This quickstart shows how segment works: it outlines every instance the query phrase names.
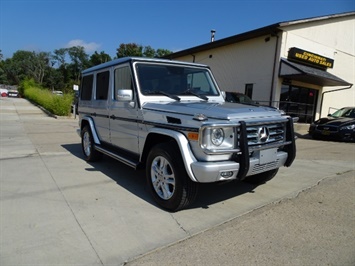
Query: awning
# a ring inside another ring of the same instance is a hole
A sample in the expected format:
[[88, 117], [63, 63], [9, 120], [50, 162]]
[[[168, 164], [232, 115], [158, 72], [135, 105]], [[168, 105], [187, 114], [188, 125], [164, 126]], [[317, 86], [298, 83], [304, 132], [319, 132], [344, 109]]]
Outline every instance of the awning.
[[281, 63], [279, 71], [279, 76], [285, 78], [289, 79], [303, 82], [323, 86], [348, 86], [353, 85], [340, 78], [323, 70], [318, 69], [289, 61], [285, 59], [281, 59]]

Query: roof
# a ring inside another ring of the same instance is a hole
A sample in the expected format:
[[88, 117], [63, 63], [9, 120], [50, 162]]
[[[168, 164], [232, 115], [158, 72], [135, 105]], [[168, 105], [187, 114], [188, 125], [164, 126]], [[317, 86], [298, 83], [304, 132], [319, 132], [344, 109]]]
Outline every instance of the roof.
[[271, 25], [243, 33], [235, 35], [222, 39], [207, 43], [197, 46], [176, 52], [163, 57], [162, 58], [172, 59], [184, 56], [189, 55], [203, 51], [228, 45], [251, 39], [262, 36], [269, 35], [276, 35], [277, 33], [282, 31], [282, 27], [286, 27], [288, 26], [311, 22], [351, 16], [355, 16], [355, 12], [349, 12], [345, 13], [342, 13], [330, 15], [309, 18], [276, 23]]
[[162, 63], [177, 64], [189, 66], [194, 65], [192, 66], [207, 67], [209, 66], [201, 64], [187, 62], [179, 61], [173, 61], [166, 59], [157, 58], [137, 57], [122, 57], [124, 58], [115, 59], [105, 63], [91, 67], [82, 71], [82, 74], [84, 74], [113, 66], [124, 63], [131, 62], [138, 62], [136, 61], [145, 62], [151, 62]]

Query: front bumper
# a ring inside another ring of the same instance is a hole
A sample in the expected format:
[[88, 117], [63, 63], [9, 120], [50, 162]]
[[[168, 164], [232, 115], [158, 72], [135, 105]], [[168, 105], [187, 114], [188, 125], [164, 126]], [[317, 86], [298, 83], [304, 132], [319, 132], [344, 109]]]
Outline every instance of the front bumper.
[[[245, 176], [240, 176], [241, 168], [241, 164], [233, 161], [217, 162], [195, 162], [191, 164], [192, 171], [197, 182], [204, 183], [214, 182], [221, 181], [237, 179], [241, 180], [248, 176], [279, 168], [285, 165], [288, 156], [287, 152], [275, 152], [275, 158], [271, 161], [267, 162], [263, 162], [262, 157], [250, 157], [249, 162], [249, 167], [246, 172]], [[276, 149], [271, 149], [271, 154]]]
[[309, 129], [309, 133], [313, 138], [334, 140], [347, 141], [355, 141], [355, 130], [353, 129], [341, 129], [340, 127], [336, 126], [325, 126], [322, 124], [314, 124], [314, 123], [310, 125]]
[[327, 139], [332, 140], [351, 141], [354, 141], [355, 139], [355, 132], [352, 130], [333, 131], [325, 130], [319, 130], [315, 128], [309, 132], [312, 137], [317, 138]]
[[191, 160], [189, 165], [191, 170], [190, 174], [193, 175], [193, 180], [203, 183], [235, 179], [242, 180], [247, 176], [253, 175], [275, 169], [279, 168], [283, 166], [289, 167], [294, 161], [296, 154], [295, 138], [292, 118], [289, 118], [287, 123], [285, 145], [281, 151], [278, 147], [274, 147], [267, 149], [261, 149], [253, 152], [251, 158], [249, 155], [250, 153], [248, 145], [247, 136], [246, 123], [242, 121], [240, 123], [241, 138], [240, 145], [240, 152], [234, 157], [235, 161], [209, 162], [200, 162], [195, 160]]

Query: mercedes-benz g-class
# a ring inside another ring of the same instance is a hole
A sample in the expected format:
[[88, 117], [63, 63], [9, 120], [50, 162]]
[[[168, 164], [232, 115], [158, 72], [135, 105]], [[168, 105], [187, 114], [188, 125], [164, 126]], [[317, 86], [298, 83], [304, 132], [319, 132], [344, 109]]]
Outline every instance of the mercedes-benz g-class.
[[159, 206], [171, 211], [177, 211], [191, 204], [197, 195], [198, 183], [217, 182], [232, 180], [246, 180], [257, 183], [262, 183], [272, 178], [282, 166], [290, 166], [295, 158], [296, 150], [292, 117], [281, 114], [276, 108], [261, 107], [225, 102], [223, 93], [219, 88], [208, 66], [199, 64], [158, 59], [138, 58], [121, 58], [82, 71], [79, 102], [79, 133], [81, 137], [84, 156], [87, 161], [96, 161], [104, 154], [114, 158], [123, 163], [134, 168], [145, 168], [149, 190]]

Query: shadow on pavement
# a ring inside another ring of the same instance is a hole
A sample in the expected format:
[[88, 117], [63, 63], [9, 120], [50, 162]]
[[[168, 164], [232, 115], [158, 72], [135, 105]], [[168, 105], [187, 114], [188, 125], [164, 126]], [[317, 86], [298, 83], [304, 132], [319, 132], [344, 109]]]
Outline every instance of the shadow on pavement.
[[[145, 201], [159, 208], [150, 195], [146, 186], [145, 174], [145, 170], [135, 170], [105, 155], [104, 155], [101, 161], [95, 162], [88, 162], [95, 170], [100, 172], [116, 182], [119, 185]], [[210, 205], [230, 199], [246, 193], [253, 193], [255, 186], [243, 182], [233, 181], [214, 183], [203, 184], [199, 184], [199, 192], [196, 200], [188, 209], [202, 208], [207, 209]], [[61, 146], [80, 159], [84, 160], [82, 155], [81, 144], [69, 144]], [[86, 171], [93, 171], [93, 168], [87, 168]]]

